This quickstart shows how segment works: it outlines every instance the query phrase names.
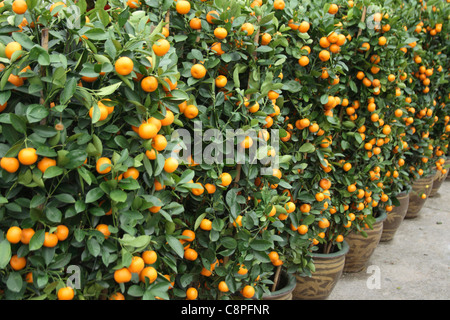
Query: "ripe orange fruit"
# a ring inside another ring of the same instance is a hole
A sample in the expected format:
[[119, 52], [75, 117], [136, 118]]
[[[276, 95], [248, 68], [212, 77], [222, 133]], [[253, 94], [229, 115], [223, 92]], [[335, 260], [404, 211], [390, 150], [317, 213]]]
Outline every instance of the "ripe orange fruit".
[[138, 130], [138, 134], [142, 139], [146, 139], [147, 140], [153, 138], [157, 135], [158, 131], [158, 129], [155, 124], [146, 122], [145, 122], [140, 125]]
[[219, 177], [219, 178], [221, 181], [220, 185], [223, 186], [227, 186], [232, 183], [232, 178], [230, 174], [226, 172], [223, 172]]
[[200, 224], [200, 229], [207, 231], [210, 231], [212, 228], [212, 224], [211, 220], [205, 218], [205, 219], [202, 220]]
[[302, 21], [300, 24], [299, 28], [298, 29], [301, 33], [305, 33], [309, 31], [310, 27], [310, 23], [306, 21]]
[[193, 194], [198, 196], [204, 193], [204, 188], [202, 184], [200, 183], [195, 183], [196, 185], [196, 187], [191, 189], [191, 191]]
[[195, 17], [190, 20], [189, 25], [192, 28], [190, 29], [199, 30], [201, 29], [201, 19], [200, 19], [196, 17]]
[[344, 238], [342, 235], [338, 235], [336, 238], [336, 242], [343, 242]]
[[221, 281], [218, 286], [219, 291], [224, 293], [229, 291], [229, 289], [225, 281]]
[[11, 58], [14, 52], [22, 50], [22, 46], [17, 42], [14, 42], [14, 41], [7, 44], [5, 50], [5, 54], [8, 59], [12, 59]]
[[206, 68], [201, 64], [194, 64], [191, 68], [191, 74], [195, 79], [199, 79], [203, 78], [206, 74]]
[[25, 0], [14, 0], [13, 4], [12, 5], [12, 10], [17, 14], [24, 14], [27, 10], [28, 9], [27, 4]]
[[58, 243], [58, 237], [53, 233], [45, 232], [45, 234], [43, 246], [46, 247], [52, 248], [56, 246]]
[[156, 77], [152, 76], [148, 76], [144, 78], [143, 78], [141, 82], [141, 88], [146, 92], [154, 92], [158, 87], [158, 81]]
[[205, 188], [208, 193], [208, 194], [212, 194], [215, 193], [216, 189], [216, 186], [212, 184], [208, 183], [204, 185]]
[[339, 8], [338, 7], [336, 4], [331, 4], [329, 8], [328, 13], [333, 15], [337, 13]]
[[140, 173], [139, 172], [136, 168], [132, 167], [129, 167], [125, 173], [124, 171], [123, 178], [125, 179], [130, 177], [136, 180], [137, 179], [138, 179]]
[[304, 67], [309, 64], [310, 61], [308, 57], [306, 56], [302, 56], [298, 61], [299, 64]]
[[60, 288], [57, 293], [58, 299], [59, 300], [73, 300], [75, 293], [74, 294], [74, 289], [71, 287], [67, 286], [67, 287]]
[[167, 108], [165, 118], [160, 120], [162, 126], [168, 126], [172, 124], [175, 118], [173, 112]]
[[34, 164], [37, 160], [38, 159], [38, 155], [36, 153], [36, 149], [32, 148], [28, 147], [30, 148], [25, 148], [21, 150], [20, 151], [18, 155], [18, 159], [21, 164], [26, 165], [30, 165]]
[[128, 0], [127, 2], [127, 6], [131, 8], [132, 9], [134, 9], [139, 8], [140, 4], [141, 4], [139, 0]]
[[144, 259], [138, 256], [133, 256], [132, 259], [131, 263], [128, 267], [128, 270], [132, 273], [139, 273], [144, 269], [145, 265]]
[[143, 268], [141, 272], [139, 273], [139, 277], [140, 281], [145, 283], [147, 278], [149, 282], [149, 283], [153, 283], [156, 279], [158, 275], [156, 269], [153, 267], [150, 266]]
[[96, 163], [96, 169], [99, 174], [105, 174], [110, 172], [111, 170], [111, 166], [103, 166], [107, 164], [111, 165], [112, 163], [110, 159], [105, 157], [102, 157], [98, 159]]
[[174, 157], [170, 157], [165, 160], [164, 169], [164, 171], [168, 173], [172, 173], [177, 169], [179, 164], [177, 160], [178, 159], [172, 158]]
[[119, 269], [114, 272], [114, 280], [118, 283], [126, 283], [132, 280], [132, 274], [126, 267]]
[[198, 113], [199, 112], [197, 107], [194, 105], [188, 105], [185, 109], [183, 113], [188, 119], [192, 119], [196, 117], [197, 117]]
[[161, 151], [165, 149], [167, 145], [167, 141], [165, 137], [163, 135], [159, 134], [157, 134], [153, 139], [152, 146], [155, 150], [160, 151]]
[[216, 29], [215, 27], [214, 33], [215, 37], [219, 39], [225, 39], [227, 37], [228, 33], [226, 29], [222, 27], [217, 27]]
[[165, 39], [159, 39], [153, 44], [152, 48], [154, 52], [157, 56], [163, 56], [169, 51], [170, 47], [170, 43]]
[[379, 37], [378, 41], [378, 45], [382, 46], [386, 45], [387, 41], [386, 37], [382, 36], [380, 37]]
[[118, 74], [125, 76], [129, 75], [133, 70], [134, 66], [134, 64], [132, 60], [128, 57], [120, 57], [115, 63], [115, 69]]
[[307, 233], [309, 228], [307, 227], [309, 226], [307, 226], [303, 224], [304, 225], [300, 225], [297, 230], [299, 234], [303, 235]]
[[111, 235], [111, 231], [110, 233], [108, 225], [104, 224], [98, 224], [96, 228], [96, 230], [97, 230], [103, 234], [106, 240], [107, 239], [109, 239], [107, 238]]
[[22, 230], [21, 240], [20, 241], [24, 244], [29, 244], [29, 243], [31, 239], [35, 233], [35, 231], [31, 228], [26, 228]]
[[37, 166], [39, 170], [43, 173], [50, 167], [52, 166], [56, 166], [56, 160], [50, 158], [44, 157], [38, 162]]
[[187, 229], [182, 232], [182, 235], [188, 237], [187, 239], [183, 239], [186, 241], [191, 242], [195, 239], [195, 232], [191, 230]]
[[255, 290], [252, 286], [248, 285], [246, 285], [242, 290], [242, 295], [246, 298], [250, 299], [251, 298], [255, 295]]
[[284, 0], [275, 0], [273, 4], [273, 8], [276, 10], [283, 10], [285, 8], [285, 4]]
[[9, 228], [6, 234], [6, 238], [10, 243], [15, 244], [20, 242], [22, 237], [22, 230], [20, 227], [14, 226]]
[[109, 296], [109, 300], [125, 300], [125, 296], [121, 293], [120, 292], [116, 292], [114, 293]]
[[261, 43], [262, 45], [266, 45], [269, 44], [272, 39], [272, 36], [271, 35], [267, 33], [263, 33], [261, 37]]
[[0, 161], [0, 167], [10, 173], [14, 173], [18, 170], [20, 165], [19, 160], [15, 159], [17, 158], [9, 157], [3, 157]]
[[330, 55], [329, 51], [325, 50], [322, 50], [319, 54], [319, 59], [324, 62], [329, 60], [330, 59]]
[[287, 213], [291, 213], [295, 211], [296, 207], [294, 203], [290, 201], [286, 203], [284, 207], [285, 208]]
[[245, 23], [241, 26], [241, 31], [245, 32], [247, 36], [251, 36], [252, 35], [254, 31], [254, 27], [252, 23], [247, 22]]
[[176, 10], [178, 13], [183, 15], [189, 13], [190, 9], [191, 9], [191, 5], [190, 5], [189, 1], [183, 0], [179, 0], [181, 1], [177, 1], [176, 6]]
[[191, 261], [195, 261], [197, 259], [198, 255], [198, 254], [195, 249], [189, 248], [185, 250], [184, 254], [184, 258], [187, 260]]
[[[67, 226], [63, 225], [59, 225], [58, 224], [57, 229], [55, 232], [56, 237], [57, 235], [58, 241], [63, 241], [67, 239], [69, 234], [69, 229]], [[34, 231], [33, 232], [34, 234]]]
[[220, 75], [215, 79], [215, 83], [216, 87], [221, 88], [225, 87], [228, 81], [226, 77], [224, 75]]
[[186, 292], [186, 296], [187, 300], [193, 300], [197, 299], [198, 295], [198, 293], [197, 289], [196, 289], [192, 287], [188, 288]]
[[153, 250], [147, 250], [142, 253], [142, 257], [146, 265], [147, 264], [154, 264], [157, 260], [157, 253]]
[[17, 271], [20, 270], [24, 269], [27, 263], [27, 261], [25, 257], [18, 257], [18, 255], [13, 255], [10, 260], [10, 264], [13, 270]]

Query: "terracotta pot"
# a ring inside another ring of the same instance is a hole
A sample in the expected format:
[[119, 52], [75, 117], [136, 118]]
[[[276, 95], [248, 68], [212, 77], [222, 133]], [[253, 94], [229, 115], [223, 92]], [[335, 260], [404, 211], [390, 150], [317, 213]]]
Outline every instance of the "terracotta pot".
[[282, 271], [280, 274], [279, 285], [277, 290], [263, 295], [262, 300], [292, 300], [293, 295], [292, 294], [297, 284], [295, 276], [293, 274]]
[[315, 272], [310, 277], [297, 274], [295, 274], [296, 280], [297, 282], [295, 290], [293, 292], [293, 300], [322, 300], [327, 298], [335, 287], [343, 272], [343, 268], [345, 263], [345, 257], [349, 249], [348, 243], [344, 240], [342, 249], [334, 253], [325, 254], [317, 253], [313, 253], [313, 260], [315, 268]]
[[346, 256], [344, 272], [349, 273], [361, 272], [366, 266], [369, 260], [381, 239], [383, 224], [387, 217], [387, 214], [383, 211], [381, 211], [379, 216], [373, 224], [371, 229], [364, 230], [367, 234], [366, 238], [361, 232], [355, 231], [349, 234], [346, 239], [349, 245], [349, 251]]
[[[432, 189], [430, 193], [429, 197], [433, 197], [437, 195], [438, 191], [442, 184], [446, 179], [448, 175], [449, 171], [449, 169], [446, 169], [446, 173], [444, 174], [443, 175], [441, 171], [437, 171], [436, 176], [435, 174], [432, 186]], [[444, 166], [449, 163], [449, 160], [447, 160], [444, 165]]]
[[[412, 186], [412, 190], [410, 194], [408, 209], [406, 214], [405, 219], [410, 219], [415, 218], [418, 216], [430, 193], [432, 188], [433, 179], [434, 175], [428, 175], [430, 176], [423, 177], [415, 181]], [[421, 198], [424, 193], [426, 195], [425, 199]]]
[[384, 220], [383, 225], [383, 229], [380, 241], [384, 242], [385, 241], [390, 241], [393, 239], [396, 232], [404, 219], [408, 209], [409, 201], [409, 192], [402, 192], [396, 196], [397, 200], [400, 202], [400, 206], [395, 206], [391, 212], [386, 212], [387, 216], [386, 220]]

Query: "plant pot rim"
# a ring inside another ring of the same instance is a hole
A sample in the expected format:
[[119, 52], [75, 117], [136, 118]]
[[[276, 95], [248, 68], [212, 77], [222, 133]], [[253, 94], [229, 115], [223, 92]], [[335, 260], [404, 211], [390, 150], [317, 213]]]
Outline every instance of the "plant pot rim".
[[375, 223], [379, 223], [384, 221], [387, 217], [387, 212], [384, 210], [379, 210], [380, 214], [379, 216], [375, 218]]
[[296, 286], [296, 281], [297, 281], [295, 277], [292, 273], [287, 272], [286, 270], [282, 270], [280, 274], [280, 279], [282, 275], [283, 276], [287, 277], [287, 284], [282, 288], [278, 290], [272, 292], [266, 293], [263, 294], [263, 299], [266, 298], [272, 298], [278, 296], [282, 296], [288, 294], [294, 290]]
[[341, 249], [336, 252], [326, 254], [328, 253], [325, 253], [313, 252], [312, 255], [313, 258], [319, 257], [324, 258], [332, 258], [341, 256], [347, 254], [348, 250], [349, 252], [349, 247], [348, 243], [344, 240], [342, 243], [342, 249]]

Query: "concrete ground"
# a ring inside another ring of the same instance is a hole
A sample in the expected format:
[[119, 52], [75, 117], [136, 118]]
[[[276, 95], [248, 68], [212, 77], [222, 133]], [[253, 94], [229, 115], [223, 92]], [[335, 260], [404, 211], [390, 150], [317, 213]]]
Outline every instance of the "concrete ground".
[[427, 199], [417, 218], [404, 220], [397, 231], [393, 240], [389, 242], [380, 242], [369, 261], [367, 268], [358, 273], [344, 273], [327, 300], [450, 300], [450, 185], [448, 178], [441, 186], [436, 196]]

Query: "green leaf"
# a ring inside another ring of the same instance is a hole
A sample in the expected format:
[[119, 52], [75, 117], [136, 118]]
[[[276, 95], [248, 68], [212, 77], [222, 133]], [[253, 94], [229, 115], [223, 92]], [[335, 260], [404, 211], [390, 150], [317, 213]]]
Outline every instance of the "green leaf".
[[29, 245], [29, 249], [30, 251], [34, 251], [40, 249], [42, 246], [44, 242], [45, 238], [45, 230], [43, 229], [39, 229], [41, 230], [37, 230], [31, 239]]
[[57, 166], [52, 166], [48, 168], [47, 168], [44, 173], [43, 176], [44, 179], [47, 179], [55, 177], [60, 175], [64, 172], [63, 169]]
[[11, 274], [10, 272], [8, 279], [6, 283], [8, 289], [12, 291], [12, 292], [16, 292], [16, 293], [21, 291], [23, 283], [23, 280], [21, 274], [18, 272], [12, 272]]
[[11, 245], [7, 239], [4, 239], [4, 240], [0, 242], [0, 269], [4, 269], [8, 264], [11, 258]]
[[87, 203], [91, 203], [99, 199], [104, 195], [104, 192], [100, 187], [96, 187], [90, 190], [89, 190], [86, 196], [85, 202]]
[[172, 236], [168, 235], [166, 235], [166, 240], [169, 245], [181, 259], [182, 258], [184, 257], [184, 250], [183, 246], [180, 241], [176, 238]]
[[300, 147], [298, 151], [300, 152], [311, 153], [315, 151], [315, 148], [313, 144], [309, 143], [306, 143], [304, 144]]
[[60, 103], [63, 104], [64, 104], [68, 103], [70, 99], [71, 99], [75, 92], [77, 87], [77, 79], [75, 78], [70, 78], [67, 82], [60, 96]]
[[272, 242], [268, 240], [260, 239], [256, 239], [250, 242], [250, 247], [255, 250], [258, 251], [264, 251], [270, 249], [272, 246], [273, 248], [273, 242]]
[[111, 191], [109, 195], [112, 200], [118, 202], [125, 202], [127, 199], [127, 193], [121, 190], [117, 189], [112, 191]]
[[49, 112], [45, 106], [37, 104], [32, 104], [27, 107], [26, 112], [27, 119], [29, 123], [35, 123], [40, 121], [48, 116]]

